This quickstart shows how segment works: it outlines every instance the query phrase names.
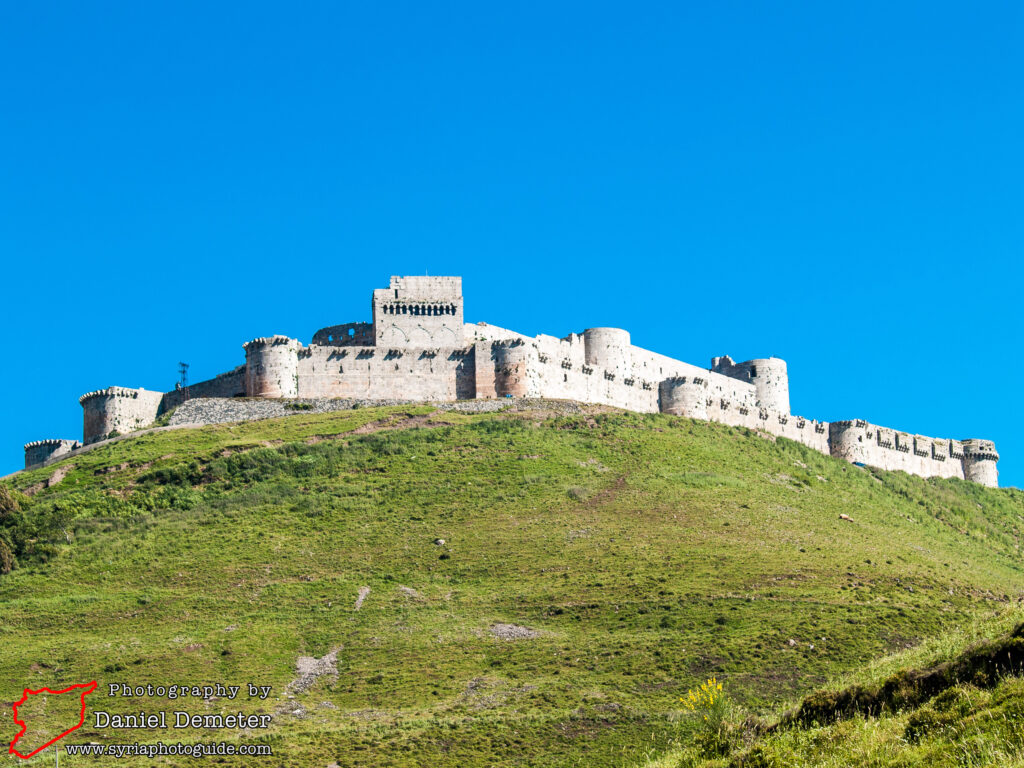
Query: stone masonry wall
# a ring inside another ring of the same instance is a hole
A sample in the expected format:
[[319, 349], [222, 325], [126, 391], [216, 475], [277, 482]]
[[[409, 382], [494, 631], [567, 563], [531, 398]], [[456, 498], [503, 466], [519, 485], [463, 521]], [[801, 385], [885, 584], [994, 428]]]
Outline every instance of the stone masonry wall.
[[312, 344], [326, 346], [373, 346], [375, 342], [373, 324], [364, 322], [355, 322], [332, 326], [318, 330], [313, 337]]
[[997, 464], [999, 456], [992, 441], [976, 439], [963, 440], [963, 454], [964, 479], [991, 487], [998, 487], [998, 475]]
[[420, 276], [400, 277], [392, 276], [389, 288], [374, 290], [372, 304], [375, 345], [379, 347], [463, 347], [463, 301], [460, 277], [436, 277]]
[[141, 429], [152, 423], [157, 417], [164, 393], [140, 389], [131, 389], [119, 387], [112, 387], [88, 393], [79, 398], [83, 409], [83, 442], [89, 443], [109, 437], [114, 433], [123, 434]]
[[833, 421], [830, 425], [830, 443], [831, 455], [852, 462], [865, 464], [887, 470], [899, 470], [926, 477], [933, 476], [963, 479], [963, 446], [960, 441], [913, 435], [868, 423], [862, 420]]
[[170, 391], [164, 395], [159, 411], [163, 413], [176, 407], [186, 400], [200, 398], [219, 398], [245, 396], [246, 392], [245, 387], [245, 379], [246, 369], [245, 365], [241, 365], [230, 371], [219, 375], [212, 379], [192, 384], [183, 389]]
[[26, 469], [45, 462], [45, 461], [67, 455], [77, 448], [81, 447], [81, 443], [75, 440], [55, 439], [49, 439], [27, 443], [24, 447]]
[[[615, 329], [596, 329], [603, 333], [591, 335], [591, 350], [588, 356], [586, 334], [571, 334], [564, 338], [542, 335], [530, 338], [496, 326], [479, 324], [466, 326], [467, 336], [476, 339], [477, 358], [488, 357], [484, 340], [493, 340], [491, 355], [496, 372], [498, 396], [508, 393], [517, 396], [562, 398], [605, 404], [642, 412], [657, 412], [659, 408], [659, 382], [674, 376], [703, 377], [708, 383], [706, 395], [739, 406], [756, 407], [757, 395], [754, 385], [667, 357], [633, 345], [623, 348], [618, 334], [604, 333]], [[594, 350], [594, 341], [606, 337], [611, 341], [609, 353], [602, 355]], [[611, 370], [589, 362], [596, 359], [614, 362]], [[484, 389], [490, 391], [489, 382]]]
[[297, 341], [281, 335], [255, 339], [243, 345], [246, 353], [245, 378], [245, 391], [248, 396], [277, 397], [296, 397], [298, 392], [297, 352], [302, 345]]
[[756, 359], [735, 363], [729, 356], [713, 357], [711, 371], [733, 378], [750, 383], [755, 387], [758, 405], [763, 408], [784, 413], [790, 412], [788, 377], [787, 367], [785, 361], [775, 358]]
[[395, 349], [375, 347], [343, 347], [312, 346], [298, 351], [298, 398], [353, 398], [423, 400], [451, 400], [473, 398], [475, 394], [474, 348]]

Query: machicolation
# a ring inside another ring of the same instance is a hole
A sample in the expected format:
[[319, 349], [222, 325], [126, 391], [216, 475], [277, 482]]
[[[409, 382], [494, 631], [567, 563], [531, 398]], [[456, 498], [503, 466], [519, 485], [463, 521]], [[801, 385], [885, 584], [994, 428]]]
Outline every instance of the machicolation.
[[[257, 338], [244, 344], [245, 363], [214, 378], [167, 392], [111, 387], [82, 395], [84, 444], [143, 429], [167, 411], [195, 398], [251, 398], [393, 402], [491, 400], [502, 398], [545, 398], [606, 405], [642, 412], [661, 412], [745, 427], [795, 440], [821, 452], [859, 464], [924, 476], [956, 477], [996, 488], [998, 454], [991, 440], [930, 438], [856, 420], [827, 423], [791, 414], [786, 361], [774, 357], [737, 362], [726, 356], [714, 357], [709, 370], [634, 346], [628, 331], [615, 328], [592, 328], [560, 338], [546, 335], [530, 337], [485, 323], [464, 324], [461, 277], [392, 277], [388, 288], [372, 291], [372, 320], [333, 325], [316, 331], [309, 346], [283, 335]], [[42, 440], [25, 445], [25, 463], [27, 468], [69, 455], [82, 445], [72, 440]]]

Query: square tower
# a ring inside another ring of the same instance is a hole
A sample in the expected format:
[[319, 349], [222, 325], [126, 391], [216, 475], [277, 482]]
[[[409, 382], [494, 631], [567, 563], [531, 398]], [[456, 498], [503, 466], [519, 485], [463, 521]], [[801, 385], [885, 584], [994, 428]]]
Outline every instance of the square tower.
[[463, 301], [460, 277], [446, 276], [392, 276], [388, 289], [374, 289], [372, 306], [375, 346], [393, 348], [412, 347], [419, 348], [460, 347], [464, 346], [463, 325]]

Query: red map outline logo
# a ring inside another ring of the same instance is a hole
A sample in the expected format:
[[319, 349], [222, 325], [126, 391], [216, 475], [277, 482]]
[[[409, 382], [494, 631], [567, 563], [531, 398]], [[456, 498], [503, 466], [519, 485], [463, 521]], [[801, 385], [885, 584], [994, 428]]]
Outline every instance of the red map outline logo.
[[[22, 698], [12, 705], [14, 722], [22, 728], [10, 744], [9, 753], [24, 759], [29, 758], [66, 736], [83, 725], [85, 720], [86, 706], [85, 697], [97, 688], [97, 680], [88, 683], [73, 685], [63, 690], [55, 691], [48, 688], [42, 688], [38, 690], [32, 690], [25, 688]], [[80, 720], [77, 724], [26, 755], [22, 754], [15, 749], [15, 745], [27, 729], [27, 724], [18, 719], [18, 707], [26, 702], [29, 695], [37, 695], [44, 692], [57, 695], [66, 693], [79, 688], [86, 689], [81, 692], [81, 706]]]

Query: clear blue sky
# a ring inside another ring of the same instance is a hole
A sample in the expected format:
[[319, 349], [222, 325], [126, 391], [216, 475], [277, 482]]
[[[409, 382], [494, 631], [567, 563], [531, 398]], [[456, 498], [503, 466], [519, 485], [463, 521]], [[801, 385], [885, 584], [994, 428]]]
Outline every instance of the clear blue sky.
[[706, 366], [713, 355], [785, 357], [789, 364], [793, 412], [820, 419], [861, 418], [922, 434], [996, 439], [1004, 484], [1024, 485], [1020, 351], [1024, 176], [1024, 7], [1019, 3], [588, 3], [2, 3], [0, 11], [0, 242], [4, 271], [0, 320], [7, 339], [0, 382], [0, 474], [21, 467], [23, 442], [46, 437], [81, 438], [80, 393], [110, 385], [169, 389], [179, 360], [190, 361], [195, 381], [242, 363], [244, 340], [281, 332], [307, 342], [319, 326], [369, 318], [370, 291], [395, 274], [462, 274], [468, 319], [557, 336], [599, 324], [629, 328], [636, 344]]

